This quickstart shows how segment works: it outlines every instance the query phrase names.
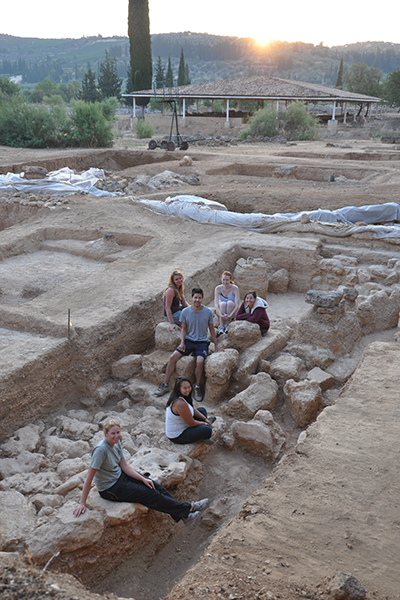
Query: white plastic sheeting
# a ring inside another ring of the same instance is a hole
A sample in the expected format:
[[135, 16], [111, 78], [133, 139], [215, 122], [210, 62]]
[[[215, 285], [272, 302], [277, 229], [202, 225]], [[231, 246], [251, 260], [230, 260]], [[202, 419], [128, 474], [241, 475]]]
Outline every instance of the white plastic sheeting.
[[5, 175], [0, 175], [0, 192], [14, 192], [16, 191], [28, 193], [50, 195], [67, 195], [85, 192], [86, 193], [97, 196], [111, 196], [120, 194], [113, 193], [98, 189], [95, 185], [99, 179], [104, 179], [105, 175], [103, 170], [92, 168], [79, 174], [68, 168], [68, 166], [55, 171], [49, 172], [45, 179], [24, 179], [24, 173], [16, 174], [10, 172]]
[[[400, 227], [394, 223], [400, 221], [400, 206], [396, 203], [389, 203], [378, 205], [370, 205], [359, 207], [346, 207], [333, 211], [319, 209], [315, 211], [304, 211], [297, 213], [276, 213], [272, 216], [261, 213], [239, 213], [228, 211], [224, 205], [195, 196], [180, 195], [172, 198], [167, 198], [165, 202], [142, 199], [133, 199], [134, 202], [140, 202], [154, 212], [178, 217], [203, 223], [225, 224], [265, 233], [270, 233], [288, 231], [321, 233], [328, 235], [341, 237], [355, 235], [366, 238], [386, 238], [394, 243], [400, 243]], [[302, 215], [307, 215], [311, 222], [302, 222]], [[377, 225], [390, 222], [391, 226]]]

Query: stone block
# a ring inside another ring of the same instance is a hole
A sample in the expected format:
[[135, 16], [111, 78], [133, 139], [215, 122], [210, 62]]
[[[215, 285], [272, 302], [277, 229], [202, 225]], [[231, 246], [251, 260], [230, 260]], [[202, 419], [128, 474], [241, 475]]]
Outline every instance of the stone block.
[[157, 350], [161, 350], [166, 351], [172, 353], [181, 342], [181, 331], [180, 327], [176, 327], [176, 328], [169, 331], [169, 326], [170, 324], [165, 321], [163, 321], [156, 326], [155, 333], [155, 346]]
[[119, 360], [113, 363], [111, 371], [113, 377], [120, 380], [125, 381], [131, 378], [135, 377], [140, 376], [142, 368], [142, 355], [138, 354], [132, 354], [123, 357]]
[[81, 457], [90, 451], [90, 447], [87, 441], [79, 440], [76, 441], [65, 438], [61, 438], [56, 436], [47, 436], [44, 441], [46, 455], [50, 458], [53, 458], [56, 454], [65, 453], [68, 458], [72, 458]]
[[315, 346], [308, 344], [293, 344], [288, 347], [289, 352], [297, 356], [303, 360], [307, 369], [311, 369], [316, 366], [325, 369], [336, 359], [334, 353], [328, 349]]
[[285, 269], [279, 269], [269, 276], [269, 282], [268, 289], [269, 293], [282, 294], [286, 293], [289, 285], [289, 272]]
[[393, 328], [397, 326], [399, 320], [400, 302], [400, 290], [396, 287], [389, 294], [382, 290], [378, 290], [373, 292], [367, 297], [360, 296], [356, 302], [356, 313], [360, 323], [364, 335], [375, 332]]
[[232, 427], [232, 433], [237, 444], [245, 450], [255, 455], [263, 457], [268, 460], [272, 460], [274, 452], [273, 441], [269, 427], [260, 421], [258, 422], [253, 421], [247, 422], [238, 420], [233, 422]]
[[40, 442], [40, 427], [37, 425], [28, 425], [17, 430], [7, 442], [3, 443], [0, 447], [4, 452], [5, 456], [17, 456], [22, 452], [26, 451], [33, 452]]
[[292, 380], [288, 380], [284, 387], [284, 392], [285, 402], [293, 419], [299, 427], [305, 427], [311, 423], [315, 418], [321, 403], [321, 389], [317, 382], [306, 380], [299, 382]]
[[218, 403], [223, 397], [228, 388], [233, 373], [237, 370], [239, 363], [239, 352], [234, 349], [228, 349], [223, 352], [215, 352], [206, 358], [205, 365], [205, 374], [206, 378], [205, 395], [204, 399], [206, 403], [214, 404]]
[[162, 449], [150, 448], [142, 448], [130, 459], [129, 463], [136, 471], [157, 481], [166, 488], [180, 484], [185, 479], [192, 464], [192, 459], [183, 453], [181, 448], [177, 451], [169, 451]]
[[38, 472], [41, 467], [48, 467], [48, 461], [44, 455], [39, 453], [34, 453], [26, 451], [22, 451], [17, 457], [4, 458], [0, 459], [0, 478], [5, 479], [19, 473], [31, 473]]
[[332, 374], [328, 373], [324, 371], [318, 367], [314, 367], [307, 375], [307, 379], [311, 381], [316, 381], [319, 385], [322, 391], [324, 391], [332, 387], [334, 379]]
[[35, 510], [33, 504], [18, 491], [13, 490], [9, 491], [0, 491], [0, 503], [1, 507], [0, 516], [0, 551], [12, 551], [17, 549], [19, 545], [29, 534], [36, 527]]
[[267, 373], [259, 373], [251, 377], [252, 382], [250, 386], [232, 398], [226, 406], [226, 413], [231, 416], [243, 419], [252, 419], [258, 410], [264, 410], [273, 411], [279, 392], [278, 386], [274, 380]]
[[142, 362], [142, 367], [143, 377], [147, 380], [157, 385], [163, 381], [166, 367], [168, 363], [171, 353], [166, 351], [161, 350], [157, 350], [147, 355], [143, 355]]
[[104, 499], [93, 489], [89, 495], [87, 502], [87, 505], [90, 510], [94, 510], [103, 513], [105, 526], [114, 526], [129, 522], [131, 523], [134, 521], [141, 522], [150, 509], [138, 503], [118, 502], [109, 501]]
[[227, 336], [229, 345], [238, 350], [243, 350], [257, 343], [261, 338], [261, 331], [259, 325], [254, 323], [250, 323], [246, 321], [233, 321], [229, 326]]
[[343, 293], [339, 291], [331, 291], [313, 290], [309, 290], [306, 294], [305, 301], [310, 304], [320, 307], [327, 308], [332, 308], [339, 305], [343, 295]]
[[305, 365], [302, 359], [287, 353], [282, 353], [270, 363], [270, 375], [276, 380], [280, 386], [283, 386], [287, 380], [292, 379], [296, 381], [301, 379], [305, 370]]
[[253, 422], [261, 421], [265, 425], [269, 427], [270, 433], [273, 440], [273, 458], [277, 459], [286, 443], [286, 438], [284, 432], [277, 422], [275, 422], [272, 415], [270, 411], [266, 410], [259, 410], [254, 417]]
[[242, 258], [237, 261], [233, 277], [237, 286], [239, 287], [241, 297], [243, 298], [246, 293], [250, 291], [256, 291], [257, 295], [265, 298], [268, 291], [268, 266], [263, 259], [250, 257], [247, 259]]
[[69, 417], [63, 415], [56, 417], [55, 424], [63, 436], [69, 439], [78, 440], [82, 440], [86, 441], [90, 440], [93, 436], [98, 430], [98, 425], [90, 423], [76, 419], [72, 419]]

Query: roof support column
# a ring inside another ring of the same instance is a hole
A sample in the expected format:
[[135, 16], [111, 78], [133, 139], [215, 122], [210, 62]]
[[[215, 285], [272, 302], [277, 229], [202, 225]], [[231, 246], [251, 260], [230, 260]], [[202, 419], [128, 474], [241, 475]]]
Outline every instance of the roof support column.
[[347, 102], [344, 102], [343, 107], [343, 111], [344, 115], [343, 119], [343, 123], [346, 124], [347, 120], [346, 122], [347, 112]]
[[136, 118], [136, 101], [134, 96], [133, 99], [133, 112], [132, 117], [135, 118]]
[[182, 119], [185, 119], [186, 114], [185, 113], [185, 109], [186, 107], [185, 102], [185, 98], [183, 98], [182, 103]]
[[336, 101], [334, 101], [333, 106], [332, 118], [333, 122], [335, 120], [336, 108]]
[[226, 123], [229, 124], [229, 99], [227, 99], [226, 104]]

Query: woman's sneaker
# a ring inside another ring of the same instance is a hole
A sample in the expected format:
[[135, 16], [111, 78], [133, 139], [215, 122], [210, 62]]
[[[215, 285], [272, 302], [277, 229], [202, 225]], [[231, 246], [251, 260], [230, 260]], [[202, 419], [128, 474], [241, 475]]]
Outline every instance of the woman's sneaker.
[[171, 389], [169, 385], [165, 383], [161, 383], [157, 389], [154, 393], [154, 395], [159, 397], [164, 395], [167, 393], [171, 392]]
[[191, 508], [191, 512], [201, 511], [205, 509], [209, 504], [209, 500], [208, 498], [204, 498], [204, 499], [194, 502], [192, 502]]
[[219, 327], [218, 325], [217, 336], [218, 337], [222, 334], [224, 333], [224, 328], [221, 324]]

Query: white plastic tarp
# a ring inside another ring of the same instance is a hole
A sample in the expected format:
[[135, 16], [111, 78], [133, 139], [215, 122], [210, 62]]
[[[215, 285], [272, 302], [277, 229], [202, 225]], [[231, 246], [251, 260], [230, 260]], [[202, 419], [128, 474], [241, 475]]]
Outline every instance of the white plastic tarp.
[[[194, 220], [198, 222], [230, 225], [267, 233], [282, 231], [292, 231], [315, 232], [338, 236], [344, 236], [365, 233], [364, 237], [387, 237], [400, 240], [400, 226], [393, 224], [400, 221], [400, 206], [396, 203], [389, 203], [378, 205], [368, 205], [360, 207], [346, 207], [332, 211], [319, 209], [315, 211], [304, 211], [296, 213], [276, 213], [272, 215], [268, 215], [261, 213], [239, 213], [228, 211], [223, 204], [213, 202], [196, 196], [181, 195], [171, 198], [167, 198], [165, 202], [142, 199], [133, 201], [138, 201], [157, 213], [175, 216], [188, 220]], [[301, 223], [302, 215], [308, 215], [310, 223]], [[376, 226], [376, 224], [389, 223], [393, 226]]]
[[0, 192], [7, 192], [11, 193], [16, 191], [28, 193], [50, 195], [68, 195], [83, 192], [97, 196], [107, 196], [120, 195], [117, 193], [113, 193], [98, 189], [95, 185], [99, 179], [105, 179], [104, 171], [100, 169], [92, 168], [79, 174], [65, 166], [64, 168], [54, 171], [48, 173], [45, 179], [32, 179], [28, 180], [24, 178], [24, 173], [17, 174], [8, 172], [6, 175], [0, 175]]

